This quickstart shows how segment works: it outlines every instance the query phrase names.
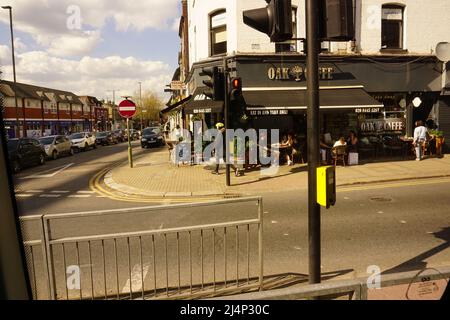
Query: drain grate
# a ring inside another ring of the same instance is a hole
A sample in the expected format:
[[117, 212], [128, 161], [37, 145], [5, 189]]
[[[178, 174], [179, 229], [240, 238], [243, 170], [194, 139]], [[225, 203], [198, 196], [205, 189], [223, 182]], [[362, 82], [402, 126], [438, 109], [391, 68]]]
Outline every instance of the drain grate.
[[371, 201], [378, 202], [392, 202], [393, 200], [392, 198], [386, 197], [374, 197], [370, 198]]

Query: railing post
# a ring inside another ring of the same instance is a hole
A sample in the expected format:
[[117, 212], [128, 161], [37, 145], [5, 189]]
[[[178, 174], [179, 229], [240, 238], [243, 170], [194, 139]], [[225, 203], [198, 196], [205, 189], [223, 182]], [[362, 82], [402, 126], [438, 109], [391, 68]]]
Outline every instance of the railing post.
[[49, 270], [47, 250], [47, 243], [45, 234], [44, 221], [44, 216], [40, 214], [40, 232], [41, 244], [43, 259], [43, 263], [45, 270], [45, 276], [47, 277], [46, 281], [48, 288], [48, 292], [50, 300], [52, 296], [51, 290], [50, 275]]
[[[49, 220], [45, 218], [45, 215], [43, 218], [44, 234], [44, 243], [46, 248], [47, 258], [47, 267], [49, 279], [50, 295], [50, 299], [52, 300], [56, 300], [56, 280], [53, 259], [53, 253], [50, 242], [51, 240], [51, 236], [49, 224]], [[67, 283], [64, 284], [67, 285]]]
[[260, 274], [259, 275], [259, 283], [260, 291], [264, 291], [264, 264], [263, 235], [263, 206], [263, 202], [262, 198], [259, 198], [258, 203], [258, 217], [259, 223], [258, 228], [258, 237], [259, 243], [258, 247], [259, 251], [259, 270]]

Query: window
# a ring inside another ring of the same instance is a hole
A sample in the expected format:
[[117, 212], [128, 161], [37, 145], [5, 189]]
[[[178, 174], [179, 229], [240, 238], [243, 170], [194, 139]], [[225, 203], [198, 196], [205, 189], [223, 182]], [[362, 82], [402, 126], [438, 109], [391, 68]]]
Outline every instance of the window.
[[[295, 40], [291, 40], [281, 43], [277, 43], [275, 44], [276, 50], [277, 53], [284, 52], [297, 52], [297, 41]], [[292, 12], [293, 32], [293, 38], [297, 38], [297, 8], [293, 7]]]
[[210, 15], [210, 52], [211, 56], [227, 53], [227, 37], [226, 14], [226, 10], [221, 10], [214, 13]]
[[404, 7], [396, 5], [384, 5], [382, 8], [382, 49], [394, 49], [401, 50], [405, 48], [403, 48], [404, 20]]

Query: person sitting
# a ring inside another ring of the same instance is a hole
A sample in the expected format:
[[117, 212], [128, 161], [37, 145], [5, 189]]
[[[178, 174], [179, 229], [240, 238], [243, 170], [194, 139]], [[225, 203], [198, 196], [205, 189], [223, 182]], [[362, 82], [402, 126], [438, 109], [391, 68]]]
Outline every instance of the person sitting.
[[349, 153], [358, 153], [358, 145], [359, 141], [355, 132], [354, 130], [350, 131], [349, 137], [347, 141], [348, 149]]
[[344, 137], [342, 137], [334, 144], [333, 148], [335, 148], [341, 146], [347, 146], [347, 142], [346, 142]]
[[281, 144], [280, 148], [282, 148], [285, 150], [285, 154], [287, 163], [288, 166], [292, 166], [294, 164], [293, 161], [293, 144], [294, 144], [293, 140], [293, 136], [292, 134], [288, 134], [286, 141], [285, 141]]

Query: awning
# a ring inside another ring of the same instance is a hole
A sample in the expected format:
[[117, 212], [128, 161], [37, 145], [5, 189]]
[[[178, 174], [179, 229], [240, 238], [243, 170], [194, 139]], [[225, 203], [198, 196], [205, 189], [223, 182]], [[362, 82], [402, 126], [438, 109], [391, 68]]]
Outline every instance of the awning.
[[[298, 89], [280, 89], [274, 88], [272, 89], [262, 90], [256, 89], [243, 91], [243, 95], [247, 105], [247, 111], [294, 110], [307, 110], [307, 91]], [[320, 93], [320, 109], [325, 110], [352, 109], [361, 112], [378, 112], [380, 108], [384, 108], [384, 105], [373, 98], [361, 87], [343, 88], [321, 88]]]
[[162, 110], [161, 113], [164, 114], [168, 113], [177, 108], [181, 106], [187, 102], [192, 97], [190, 96], [186, 98], [182, 100], [181, 100], [178, 102], [169, 106], [169, 107]]
[[203, 93], [208, 87], [201, 87], [196, 89], [194, 93], [184, 108], [186, 114], [200, 114], [219, 113], [223, 113], [224, 109], [224, 101], [214, 101], [204, 95]]

